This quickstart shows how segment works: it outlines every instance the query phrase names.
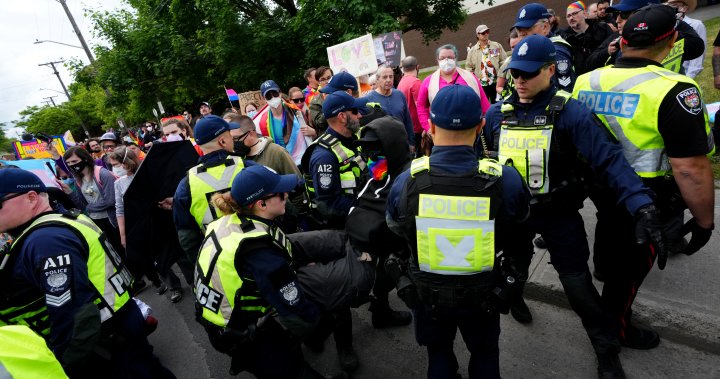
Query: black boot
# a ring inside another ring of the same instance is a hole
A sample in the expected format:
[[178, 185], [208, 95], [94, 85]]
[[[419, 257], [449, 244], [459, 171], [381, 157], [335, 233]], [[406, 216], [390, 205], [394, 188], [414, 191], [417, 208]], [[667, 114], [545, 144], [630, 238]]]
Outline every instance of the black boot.
[[514, 297], [511, 303], [510, 310], [512, 317], [518, 322], [523, 324], [527, 324], [532, 322], [532, 315], [523, 297], [524, 288], [527, 281], [520, 281], [517, 291], [517, 293], [513, 295]]
[[626, 377], [617, 353], [607, 353], [603, 354], [597, 354], [598, 364], [597, 370], [599, 379], [625, 379]]
[[547, 247], [547, 246], [543, 238], [541, 237], [536, 237], [533, 242], [536, 247], [542, 249], [546, 249]]
[[660, 338], [658, 333], [652, 330], [639, 328], [631, 325], [626, 329], [624, 338], [621, 339], [621, 345], [630, 348], [642, 350], [646, 350], [654, 348], [658, 346], [660, 342]]
[[372, 314], [372, 321], [373, 327], [378, 329], [390, 327], [404, 326], [410, 324], [412, 320], [411, 313], [406, 311], [397, 311], [390, 308], [389, 304], [381, 304], [377, 301], [373, 301], [370, 306], [369, 309]]
[[340, 311], [336, 313], [337, 321], [333, 334], [336, 345], [339, 363], [343, 370], [352, 372], [356, 370], [359, 364], [358, 358], [352, 346], [352, 317], [349, 307], [348, 309]]

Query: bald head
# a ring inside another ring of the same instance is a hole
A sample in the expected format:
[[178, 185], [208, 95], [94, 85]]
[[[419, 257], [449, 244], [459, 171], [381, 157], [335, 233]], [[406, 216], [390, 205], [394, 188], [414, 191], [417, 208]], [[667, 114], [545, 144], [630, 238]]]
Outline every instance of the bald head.
[[414, 56], [407, 56], [401, 61], [401, 65], [403, 72], [407, 72], [416, 70], [418, 65], [417, 60]]

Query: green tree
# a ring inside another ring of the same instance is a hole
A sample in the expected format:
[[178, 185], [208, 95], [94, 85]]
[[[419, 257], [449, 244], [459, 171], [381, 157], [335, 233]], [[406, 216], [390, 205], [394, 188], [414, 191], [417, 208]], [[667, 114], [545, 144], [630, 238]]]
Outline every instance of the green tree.
[[5, 133], [6, 133], [4, 129], [3, 128], [7, 125], [4, 123], [0, 123], [0, 153], [9, 153], [14, 151], [13, 144], [16, 140], [17, 139], [12, 139], [7, 137]]

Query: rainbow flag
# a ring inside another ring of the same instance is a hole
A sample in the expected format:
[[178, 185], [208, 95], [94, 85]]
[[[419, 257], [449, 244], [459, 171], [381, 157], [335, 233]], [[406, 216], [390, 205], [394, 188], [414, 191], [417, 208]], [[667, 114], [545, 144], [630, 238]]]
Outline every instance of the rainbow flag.
[[229, 99], [230, 100], [239, 101], [239, 98], [237, 93], [232, 89], [226, 89], [226, 93]]

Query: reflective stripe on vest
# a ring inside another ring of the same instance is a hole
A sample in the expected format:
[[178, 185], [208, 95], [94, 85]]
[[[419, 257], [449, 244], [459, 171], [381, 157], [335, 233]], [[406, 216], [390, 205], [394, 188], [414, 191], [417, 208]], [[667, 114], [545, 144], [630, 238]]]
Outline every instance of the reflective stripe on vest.
[[[460, 77], [461, 76], [468, 86], [472, 88], [477, 95], [481, 97], [480, 91], [481, 91], [476, 78], [473, 73], [457, 66], [456, 70]], [[428, 89], [428, 101], [431, 105], [440, 88], [440, 71], [439, 69], [434, 73], [432, 74], [429, 82]]]
[[[339, 174], [341, 187], [344, 193], [349, 194], [354, 194], [359, 184], [359, 180], [366, 167], [366, 163], [359, 154], [352, 150], [347, 148], [335, 137], [329, 134], [325, 134], [316, 141], [322, 147], [331, 151], [338, 161], [339, 167]], [[308, 191], [314, 193], [314, 187], [308, 186]]]
[[[628, 69], [620, 69], [609, 66], [585, 74], [578, 78], [573, 96], [583, 103], [600, 118], [609, 130], [621, 143], [624, 155], [639, 176], [647, 178], [651, 178], [663, 176], [670, 172], [671, 168], [665, 149], [664, 141], [658, 130], [658, 109], [669, 91], [679, 82], [689, 83], [697, 87], [696, 83], [690, 78], [656, 66]], [[707, 114], [700, 98], [698, 98], [699, 105], [704, 113], [709, 150], [713, 150], [712, 134], [709, 127]]]
[[98, 306], [102, 323], [111, 318], [130, 298], [128, 290], [132, 281], [132, 277], [125, 267], [119, 256], [100, 229], [86, 215], [80, 215], [74, 219], [54, 213], [42, 216], [34, 221], [15, 241], [11, 249], [21, 246], [21, 241], [31, 232], [38, 227], [52, 225], [60, 225], [70, 227], [82, 235], [89, 248], [89, 253], [87, 259], [88, 278], [97, 292], [98, 298], [94, 301]]
[[0, 327], [0, 378], [40, 378], [57, 379], [68, 378], [53, 352], [47, 347], [45, 340], [37, 335], [32, 330], [25, 326], [14, 325]]
[[22, 325], [30, 327], [33, 331], [48, 339], [50, 335], [50, 325], [49, 316], [46, 305], [44, 296], [42, 295], [27, 301], [23, 304], [0, 309], [0, 326], [9, 325]]
[[[503, 164], [516, 168], [523, 178], [530, 189], [533, 195], [547, 194], [550, 190], [549, 168], [550, 151], [554, 126], [545, 124], [548, 120], [552, 120], [555, 116], [549, 116], [546, 109], [546, 115], [536, 117], [530, 126], [519, 122], [517, 126], [502, 123], [498, 148], [498, 160]], [[515, 106], [505, 102], [501, 107], [501, 112], [505, 115], [512, 114]], [[571, 96], [568, 92], [560, 90], [556, 92], [556, 96], [560, 96], [567, 102]]]
[[[221, 327], [226, 327], [229, 322], [235, 308], [261, 316], [267, 312], [270, 307], [261, 297], [258, 291], [241, 293], [243, 285], [247, 286], [251, 279], [242, 280], [235, 267], [236, 254], [242, 249], [242, 244], [251, 239], [266, 238], [285, 250], [290, 257], [290, 245], [285, 236], [279, 228], [269, 226], [256, 220], [250, 220], [240, 219], [237, 213], [220, 218], [208, 225], [208, 229], [196, 263], [195, 288], [196, 301], [202, 308], [202, 319]], [[243, 220], [248, 221], [250, 227], [243, 229]]]
[[211, 167], [201, 172], [204, 165], [202, 164], [195, 166], [188, 171], [188, 181], [191, 199], [190, 212], [200, 228], [203, 232], [207, 225], [219, 216], [212, 205], [209, 202], [209, 198], [215, 193], [220, 193], [229, 191], [234, 178], [244, 167], [244, 163], [240, 157], [229, 156], [225, 159], [231, 159], [235, 164], [229, 165], [226, 163]]
[[682, 66], [682, 57], [684, 53], [684, 38], [676, 41], [673, 47], [665, 58], [661, 63], [665, 68], [676, 73], [680, 73]]
[[[467, 275], [490, 271], [493, 269], [495, 256], [494, 239], [495, 223], [490, 218], [490, 197], [450, 196], [419, 193], [418, 213], [415, 218], [416, 228], [418, 267], [423, 272], [445, 275]], [[502, 176], [502, 166], [495, 161], [484, 159], [478, 162], [478, 172], [489, 175]], [[430, 170], [429, 157], [422, 157], [412, 161], [410, 173], [413, 178], [419, 173]]]

